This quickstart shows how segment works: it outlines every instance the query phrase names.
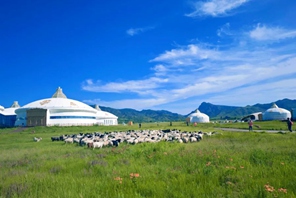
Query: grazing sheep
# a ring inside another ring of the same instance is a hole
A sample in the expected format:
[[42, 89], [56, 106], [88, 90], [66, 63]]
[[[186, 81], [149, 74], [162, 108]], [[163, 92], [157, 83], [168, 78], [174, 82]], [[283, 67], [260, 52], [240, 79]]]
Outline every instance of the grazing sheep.
[[42, 140], [41, 136], [40, 138], [35, 137], [32, 139], [36, 142], [38, 142]]
[[68, 143], [73, 143], [74, 142], [73, 138], [68, 138], [64, 140], [65, 144]]
[[102, 148], [104, 144], [104, 142], [93, 142], [93, 150], [96, 148]]
[[187, 137], [183, 137], [182, 140], [184, 143], [188, 143], [189, 142], [189, 138]]
[[119, 146], [119, 142], [121, 141], [115, 140], [111, 140], [112, 142], [112, 146], [118, 147]]
[[197, 142], [197, 138], [195, 137], [190, 137], [190, 142]]
[[60, 141], [60, 137], [51, 137], [51, 140], [54, 141]]

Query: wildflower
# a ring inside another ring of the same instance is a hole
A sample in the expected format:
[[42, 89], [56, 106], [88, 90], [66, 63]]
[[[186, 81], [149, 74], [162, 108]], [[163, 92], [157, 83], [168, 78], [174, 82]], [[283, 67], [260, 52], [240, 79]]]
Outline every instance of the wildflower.
[[122, 182], [123, 178], [119, 177], [115, 177], [114, 180], [119, 181], [120, 185]]
[[280, 189], [279, 187], [278, 192], [282, 192], [287, 193], [287, 189], [281, 188]]
[[271, 192], [273, 192], [275, 190], [274, 187], [268, 184], [264, 185], [266, 191]]
[[140, 176], [140, 174], [138, 173], [130, 173], [130, 178], [133, 179], [131, 178], [136, 178]]

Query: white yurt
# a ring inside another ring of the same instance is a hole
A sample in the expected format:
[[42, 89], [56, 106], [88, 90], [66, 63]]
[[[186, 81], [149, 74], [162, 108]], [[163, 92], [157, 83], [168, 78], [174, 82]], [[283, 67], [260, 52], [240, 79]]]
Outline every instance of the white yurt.
[[262, 114], [263, 120], [286, 120], [287, 118], [291, 118], [291, 112], [285, 109], [281, 108], [280, 108], [274, 103], [271, 108], [268, 109]]
[[14, 101], [12, 105], [8, 108], [4, 108], [3, 106], [0, 106], [0, 127], [13, 127], [16, 119], [16, 115], [15, 111], [19, 108], [20, 108], [20, 104], [19, 106], [18, 101]]
[[188, 116], [186, 120], [187, 122], [196, 123], [194, 122], [199, 123], [206, 123], [210, 122], [209, 116], [203, 113], [202, 113], [198, 110], [195, 111]]
[[[25, 105], [22, 107], [17, 109], [15, 112], [17, 116], [16, 119], [15, 126], [78, 126], [101, 125], [117, 125], [117, 117], [114, 115], [94, 108], [88, 105], [73, 99], [68, 99], [59, 86], [58, 88], [51, 98], [48, 98], [35, 101]], [[104, 115], [108, 113], [108, 116]]]

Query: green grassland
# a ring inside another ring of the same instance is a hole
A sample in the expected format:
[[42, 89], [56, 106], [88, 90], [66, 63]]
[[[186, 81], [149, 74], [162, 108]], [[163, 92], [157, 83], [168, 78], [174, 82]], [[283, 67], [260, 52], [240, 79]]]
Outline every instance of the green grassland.
[[[74, 144], [64, 144], [64, 142], [52, 142], [50, 137], [65, 134], [76, 134], [80, 132], [102, 132], [139, 130], [138, 125], [99, 126], [85, 127], [41, 127], [0, 129], [0, 197], [36, 197], [69, 198], [82, 197], [86, 198], [95, 197], [109, 198], [166, 197], [171, 198], [194, 197], [236, 197], [296, 197], [296, 133], [267, 133], [268, 130], [287, 131], [285, 122], [273, 121], [271, 122], [254, 122], [262, 132], [239, 132], [223, 131], [218, 128], [231, 128], [248, 129], [247, 123], [211, 123], [186, 126], [185, 122], [173, 122], [171, 127], [170, 122], [158, 123], [142, 123], [142, 129], [178, 129], [182, 131], [200, 131], [207, 132], [216, 131], [223, 134], [211, 136], [206, 136], [199, 142], [183, 144], [175, 142], [143, 143], [134, 145], [122, 143], [117, 147], [106, 147], [94, 150]], [[32, 137], [42, 137], [41, 142], [34, 142]]]

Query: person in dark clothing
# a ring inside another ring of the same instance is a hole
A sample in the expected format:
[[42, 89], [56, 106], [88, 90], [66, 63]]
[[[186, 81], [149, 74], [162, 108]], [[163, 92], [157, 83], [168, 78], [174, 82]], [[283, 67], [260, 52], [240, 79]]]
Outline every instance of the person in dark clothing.
[[253, 121], [250, 119], [248, 123], [249, 129], [249, 131], [252, 131], [253, 129]]
[[287, 123], [288, 129], [291, 133], [292, 131], [292, 127], [293, 123], [290, 118], [287, 118]]

